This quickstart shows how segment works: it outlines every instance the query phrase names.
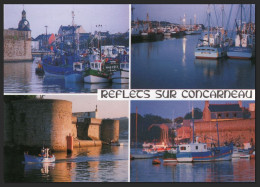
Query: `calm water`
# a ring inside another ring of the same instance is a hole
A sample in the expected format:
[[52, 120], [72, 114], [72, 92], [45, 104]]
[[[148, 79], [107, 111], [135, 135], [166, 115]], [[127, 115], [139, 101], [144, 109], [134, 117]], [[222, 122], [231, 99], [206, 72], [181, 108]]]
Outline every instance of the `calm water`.
[[112, 146], [92, 147], [81, 149], [74, 149], [72, 155], [69, 155], [65, 152], [58, 152], [54, 153], [56, 157], [55, 163], [29, 164], [22, 163], [24, 162], [23, 154], [12, 153], [10, 154], [5, 153], [4, 158], [4, 178], [5, 182], [128, 182], [128, 145], [127, 140], [121, 140], [119, 141], [125, 145], [121, 146]]
[[4, 92], [7, 93], [96, 93], [98, 89], [118, 89], [123, 88], [128, 89], [128, 84], [121, 84], [123, 85], [118, 84], [104, 83], [98, 84], [76, 83], [67, 83], [64, 78], [59, 78], [51, 76], [45, 76], [35, 74], [35, 69], [37, 66], [37, 64], [32, 62], [18, 62], [14, 63], [4, 63]]
[[198, 35], [188, 35], [182, 38], [172, 38], [161, 41], [132, 44], [131, 88], [136, 89], [213, 89], [255, 89], [255, 63], [250, 60], [237, 60], [224, 58], [217, 60], [195, 59], [194, 52], [197, 42], [200, 36]]
[[186, 163], [169, 163], [165, 164], [161, 158], [161, 165], [152, 165], [152, 159], [143, 159], [131, 160], [130, 165], [130, 181], [133, 182], [255, 182], [255, 159], [241, 159], [232, 159], [232, 161], [206, 162]]

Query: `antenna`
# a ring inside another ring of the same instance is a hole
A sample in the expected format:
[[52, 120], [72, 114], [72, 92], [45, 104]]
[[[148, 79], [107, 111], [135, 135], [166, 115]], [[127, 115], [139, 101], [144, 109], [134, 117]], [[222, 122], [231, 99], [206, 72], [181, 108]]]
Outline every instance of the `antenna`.
[[74, 26], [75, 22], [74, 24], [74, 19], [75, 15], [73, 10], [72, 12], [72, 26]]

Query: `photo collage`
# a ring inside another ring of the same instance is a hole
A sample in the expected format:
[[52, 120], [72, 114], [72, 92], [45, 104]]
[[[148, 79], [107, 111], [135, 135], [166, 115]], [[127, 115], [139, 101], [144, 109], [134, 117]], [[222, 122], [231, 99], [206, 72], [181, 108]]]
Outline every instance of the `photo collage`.
[[256, 182], [255, 168], [256, 164], [255, 152], [256, 146], [255, 119], [256, 53], [255, 46], [256, 4], [3, 4], [3, 118], [1, 122], [3, 141], [3, 183], [109, 182]]

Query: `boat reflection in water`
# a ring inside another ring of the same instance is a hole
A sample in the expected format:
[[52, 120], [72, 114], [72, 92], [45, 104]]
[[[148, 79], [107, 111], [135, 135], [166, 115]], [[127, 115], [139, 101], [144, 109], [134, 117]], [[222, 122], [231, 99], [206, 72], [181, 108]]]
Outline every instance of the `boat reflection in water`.
[[25, 176], [26, 174], [31, 172], [32, 170], [36, 170], [41, 172], [43, 174], [49, 174], [50, 171], [54, 169], [55, 165], [55, 163], [25, 163], [24, 170], [24, 172]]
[[105, 182], [128, 182], [128, 140], [120, 140], [123, 144], [123, 146], [115, 146], [105, 145], [93, 147], [81, 148], [75, 148], [71, 154], [67, 154], [67, 152], [54, 152], [56, 160], [52, 163], [33, 163], [28, 164], [24, 162], [23, 152], [15, 151], [4, 152], [4, 178], [5, 182]]
[[97, 89], [106, 89], [111, 88], [111, 83], [100, 83], [94, 84], [84, 83], [84, 89], [88, 91], [88, 92], [95, 93], [97, 92]]
[[134, 160], [131, 160], [130, 181], [133, 182], [255, 182], [255, 159], [232, 159], [232, 161], [201, 162], [182, 163], [176, 162], [168, 163], [164, 163], [156, 166], [152, 164], [152, 159], [138, 159]]
[[218, 69], [221, 62], [221, 60], [211, 59], [195, 59], [194, 61], [195, 67], [200, 68], [204, 69], [203, 70], [203, 75], [208, 78], [213, 78], [215, 74], [216, 75], [219, 75], [220, 73]]

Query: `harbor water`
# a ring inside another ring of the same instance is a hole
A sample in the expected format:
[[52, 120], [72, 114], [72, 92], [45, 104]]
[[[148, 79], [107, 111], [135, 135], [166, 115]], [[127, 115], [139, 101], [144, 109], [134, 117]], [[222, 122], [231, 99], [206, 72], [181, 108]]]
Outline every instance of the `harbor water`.
[[201, 162], [189, 163], [182, 163], [174, 162], [164, 163], [160, 157], [161, 164], [155, 165], [151, 164], [153, 159], [139, 159], [131, 160], [130, 165], [130, 181], [133, 182], [255, 182], [255, 159], [245, 159], [233, 158], [232, 161]]
[[118, 142], [123, 143], [123, 146], [111, 146], [105, 145], [97, 147], [81, 148], [74, 148], [73, 153], [69, 155], [65, 152], [55, 152], [56, 161], [52, 163], [24, 163], [23, 153], [11, 152], [7, 150], [4, 154], [4, 181], [7, 182], [128, 182], [128, 140], [121, 140]]
[[170, 38], [162, 40], [162, 41], [138, 43], [132, 44], [131, 51], [131, 88], [134, 89], [255, 89], [255, 64], [254, 60], [246, 60], [222, 58], [217, 60], [199, 59], [195, 59], [194, 52], [200, 35], [188, 35], [178, 38]]
[[4, 93], [96, 93], [98, 89], [119, 89], [123, 88], [128, 89], [128, 84], [123, 84], [101, 83], [97, 84], [77, 83], [66, 82], [64, 78], [54, 76], [44, 75], [38, 75], [35, 73], [35, 69], [38, 65], [34, 62], [5, 62], [4, 65]]

